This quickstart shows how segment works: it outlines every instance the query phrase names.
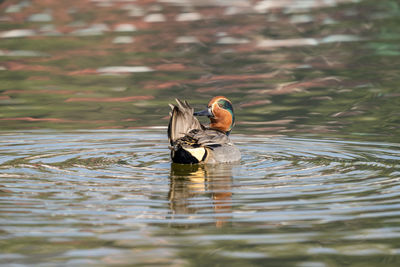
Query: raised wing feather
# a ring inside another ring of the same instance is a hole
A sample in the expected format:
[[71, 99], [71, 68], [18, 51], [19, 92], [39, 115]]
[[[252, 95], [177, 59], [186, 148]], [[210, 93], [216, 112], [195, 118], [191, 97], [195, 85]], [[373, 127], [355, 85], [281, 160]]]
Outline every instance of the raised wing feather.
[[194, 110], [186, 101], [182, 101], [176, 98], [177, 105], [169, 105], [172, 109], [171, 116], [168, 127], [168, 138], [171, 145], [173, 145], [175, 141], [183, 137], [193, 130], [199, 130], [203, 128], [199, 121], [193, 115]]

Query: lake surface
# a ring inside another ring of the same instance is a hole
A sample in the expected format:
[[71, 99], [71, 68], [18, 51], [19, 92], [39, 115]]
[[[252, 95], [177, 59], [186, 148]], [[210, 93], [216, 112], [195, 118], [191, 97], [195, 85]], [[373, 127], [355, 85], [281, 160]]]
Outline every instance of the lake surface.
[[[302, 0], [262, 1], [120, 0], [26, 1], [10, 0], [0, 2], [0, 266], [163, 266], [400, 266], [400, 5], [397, 0]], [[203, 109], [215, 95], [224, 95], [233, 101], [237, 123], [231, 135], [244, 157], [237, 164], [181, 166], [170, 163], [166, 129], [170, 104], [177, 98], [186, 99], [197, 110]]]
[[237, 164], [181, 166], [170, 163], [164, 130], [129, 130], [55, 132], [14, 132], [1, 134], [1, 173], [2, 178], [1, 197], [1, 262], [46, 266], [97, 265], [215, 265], [277, 265], [323, 266], [355, 264], [374, 266], [381, 264], [396, 265], [400, 259], [400, 145], [396, 144], [279, 137], [237, 135], [233, 138], [243, 153], [243, 160]]

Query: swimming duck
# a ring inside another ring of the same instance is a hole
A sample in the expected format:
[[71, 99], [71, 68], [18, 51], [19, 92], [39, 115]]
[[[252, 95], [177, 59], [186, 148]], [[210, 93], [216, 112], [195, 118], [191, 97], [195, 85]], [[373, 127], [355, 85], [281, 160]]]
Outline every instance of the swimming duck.
[[[210, 100], [206, 109], [199, 112], [194, 112], [194, 110], [187, 102], [176, 99], [177, 105], [169, 104], [172, 110], [168, 128], [168, 137], [170, 144], [171, 154], [171, 158], [174, 163], [190, 164], [201, 163], [223, 163], [239, 161], [241, 158], [240, 150], [230, 140], [229, 135], [234, 125], [235, 121], [232, 103], [226, 97], [220, 96], [216, 96]], [[209, 126], [202, 125], [195, 116], [208, 116], [211, 122]]]

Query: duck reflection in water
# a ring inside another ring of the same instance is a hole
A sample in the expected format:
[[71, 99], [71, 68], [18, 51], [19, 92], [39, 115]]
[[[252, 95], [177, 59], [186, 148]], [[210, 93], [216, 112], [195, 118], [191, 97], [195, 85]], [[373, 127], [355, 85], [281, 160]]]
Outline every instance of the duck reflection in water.
[[169, 199], [172, 216], [172, 219], [181, 220], [189, 220], [193, 219], [193, 223], [189, 222], [185, 224], [178, 224], [184, 226], [196, 225], [197, 218], [202, 224], [204, 219], [214, 221], [216, 226], [220, 227], [226, 224], [231, 217], [232, 207], [232, 168], [236, 165], [230, 164], [215, 164], [211, 165], [205, 164], [200, 164], [186, 165], [171, 163]]

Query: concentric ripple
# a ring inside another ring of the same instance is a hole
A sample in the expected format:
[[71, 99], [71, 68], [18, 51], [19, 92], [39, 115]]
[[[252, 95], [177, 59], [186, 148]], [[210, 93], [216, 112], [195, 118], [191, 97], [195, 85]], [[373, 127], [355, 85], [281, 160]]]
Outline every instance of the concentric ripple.
[[3, 132], [0, 136], [0, 184], [1, 264], [34, 264], [42, 266], [123, 265], [135, 264], [170, 265], [189, 265], [198, 263], [198, 256], [206, 266], [217, 260], [224, 264], [239, 265], [248, 264], [261, 265], [267, 261], [272, 265], [328, 266], [332, 261], [335, 265], [365, 262], [368, 266], [384, 262], [394, 266], [400, 259], [400, 146], [396, 144], [356, 142], [318, 139], [237, 135], [233, 137], [243, 154], [242, 162], [236, 164], [182, 166], [170, 163], [165, 130], [151, 129], [147, 130], [112, 130], [60, 132], [38, 131], [21, 133]]

